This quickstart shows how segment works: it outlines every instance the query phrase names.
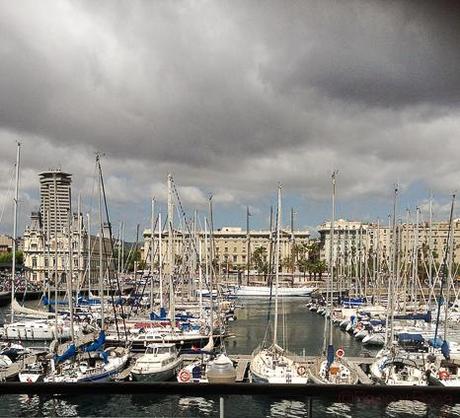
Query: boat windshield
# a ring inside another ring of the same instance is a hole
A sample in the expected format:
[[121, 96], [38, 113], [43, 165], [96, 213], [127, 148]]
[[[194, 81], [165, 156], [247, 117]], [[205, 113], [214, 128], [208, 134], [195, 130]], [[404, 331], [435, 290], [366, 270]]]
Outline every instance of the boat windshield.
[[157, 355], [164, 354], [169, 354], [169, 353], [174, 351], [174, 347], [148, 347], [146, 351], [146, 354], [153, 354]]

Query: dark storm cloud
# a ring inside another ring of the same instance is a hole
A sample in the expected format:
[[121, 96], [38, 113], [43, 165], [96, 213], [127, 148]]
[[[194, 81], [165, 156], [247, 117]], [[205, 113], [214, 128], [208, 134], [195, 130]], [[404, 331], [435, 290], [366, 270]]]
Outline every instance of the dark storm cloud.
[[1, 2], [0, 15], [0, 138], [11, 147], [3, 152], [0, 169], [5, 172], [14, 155], [13, 139], [20, 136], [24, 139], [25, 186], [31, 188], [37, 171], [59, 164], [75, 174], [75, 185], [89, 194], [95, 151], [105, 151], [107, 182], [114, 200], [122, 204], [154, 194], [164, 196], [165, 173], [174, 171], [190, 203], [205, 204], [207, 192], [213, 192], [223, 202], [234, 205], [266, 195], [279, 180], [295, 192], [316, 198], [327, 197], [331, 167], [341, 169], [341, 196], [375, 196], [398, 179], [408, 184], [419, 180], [444, 191], [460, 181], [460, 169], [445, 159], [460, 152], [458, 143], [460, 91], [459, 7], [454, 2], [402, 1], [285, 1], [205, 1], [181, 2], [140, 1], [41, 1]]

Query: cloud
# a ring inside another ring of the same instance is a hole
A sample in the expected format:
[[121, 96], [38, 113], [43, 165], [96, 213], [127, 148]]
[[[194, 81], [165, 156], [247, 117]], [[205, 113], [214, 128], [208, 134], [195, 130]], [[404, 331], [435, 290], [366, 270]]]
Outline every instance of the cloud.
[[[166, 173], [172, 172], [186, 205], [204, 210], [209, 194], [213, 194], [216, 205], [227, 208], [258, 207], [271, 198], [278, 182], [283, 183], [285, 192], [320, 201], [329, 198], [331, 169], [339, 168], [338, 194], [342, 200], [388, 199], [395, 180], [408, 189], [418, 183], [444, 194], [459, 187], [460, 173], [455, 157], [460, 150], [457, 138], [460, 126], [460, 50], [459, 7], [455, 2], [351, 1], [346, 3], [314, 0], [290, 3], [249, 1], [144, 2], [140, 1], [42, 1], [26, 1], [0, 4], [0, 139], [3, 151], [0, 160], [0, 192], [6, 192], [8, 172], [15, 158], [14, 140], [23, 141], [23, 172], [24, 210], [37, 205], [37, 172], [58, 166], [73, 174], [74, 196], [81, 192], [87, 207], [95, 200], [95, 152], [105, 152], [103, 164], [109, 200], [119, 218], [126, 212], [147, 220], [151, 196], [166, 200]], [[304, 219], [305, 225], [315, 221]]]

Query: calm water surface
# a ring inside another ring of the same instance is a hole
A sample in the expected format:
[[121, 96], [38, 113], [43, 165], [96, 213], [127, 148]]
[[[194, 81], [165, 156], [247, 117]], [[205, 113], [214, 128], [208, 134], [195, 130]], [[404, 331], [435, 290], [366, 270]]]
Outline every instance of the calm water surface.
[[[147, 395], [110, 395], [98, 393], [96, 383], [94, 395], [76, 396], [46, 396], [8, 395], [0, 397], [0, 416], [87, 416], [104, 417], [108, 416], [169, 417], [219, 417], [219, 397], [190, 397]], [[340, 403], [317, 399], [286, 400], [280, 399], [272, 399], [262, 396], [225, 396], [224, 401], [224, 409], [226, 417], [372, 417], [460, 417], [460, 405], [451, 406], [411, 401], [386, 402], [373, 399], [365, 399], [350, 403]], [[280, 311], [283, 315], [280, 321], [279, 342], [293, 352], [300, 354], [314, 355], [320, 352], [323, 338], [324, 318], [307, 310], [303, 300], [295, 299], [280, 302]], [[227, 349], [230, 354], [249, 354], [266, 338], [270, 342], [271, 332], [267, 333], [267, 315], [270, 304], [258, 301], [244, 301], [237, 313], [238, 319], [231, 324], [231, 332], [235, 335], [227, 342]], [[334, 344], [343, 348], [349, 356], [356, 356], [365, 352], [360, 343], [342, 331], [334, 329]]]

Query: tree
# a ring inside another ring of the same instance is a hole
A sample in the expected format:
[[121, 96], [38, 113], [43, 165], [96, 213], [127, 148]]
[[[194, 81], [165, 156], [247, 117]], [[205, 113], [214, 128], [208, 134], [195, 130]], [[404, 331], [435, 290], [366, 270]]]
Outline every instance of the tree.
[[314, 265], [314, 270], [319, 276], [320, 281], [322, 279], [322, 275], [327, 271], [327, 265], [325, 261], [323, 260], [319, 261], [317, 261]]
[[[0, 263], [11, 264], [12, 262], [12, 252], [5, 252], [7, 253], [0, 254]], [[23, 262], [23, 252], [21, 251], [17, 251], [16, 254], [16, 263], [18, 264], [22, 264]]]
[[252, 256], [252, 261], [253, 265], [258, 272], [260, 274], [264, 273], [265, 275], [268, 271], [268, 264], [266, 260], [267, 254], [266, 248], [261, 246], [262, 247], [258, 247], [253, 251]]

